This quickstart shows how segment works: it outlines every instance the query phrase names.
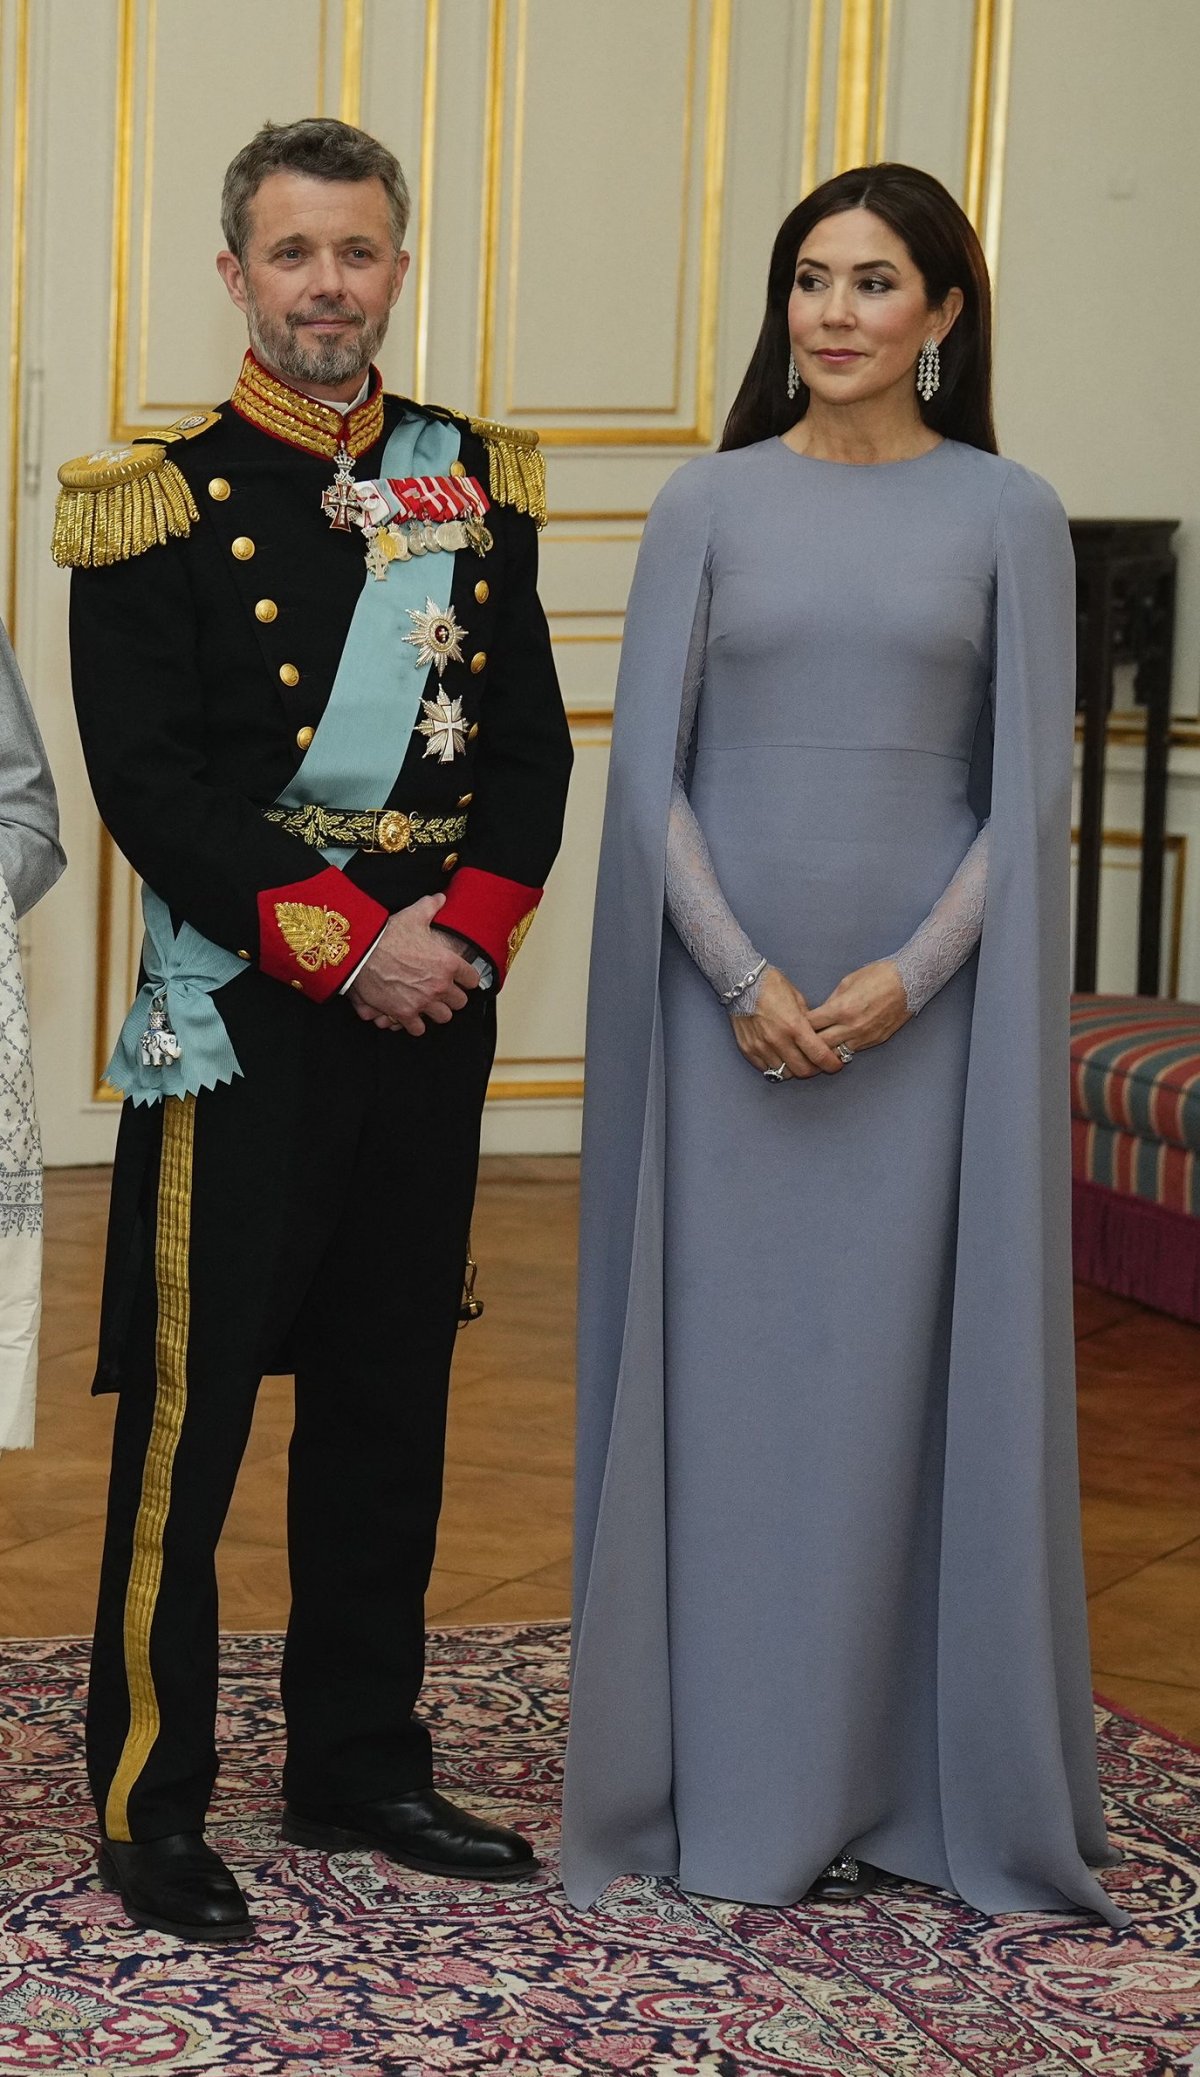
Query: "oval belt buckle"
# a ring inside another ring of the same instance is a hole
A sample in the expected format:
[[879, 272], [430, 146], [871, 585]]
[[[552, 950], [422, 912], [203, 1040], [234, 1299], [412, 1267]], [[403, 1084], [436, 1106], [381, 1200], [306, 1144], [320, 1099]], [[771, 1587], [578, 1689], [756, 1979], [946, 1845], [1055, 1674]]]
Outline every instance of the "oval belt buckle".
[[379, 816], [376, 828], [376, 840], [381, 850], [387, 853], [399, 853], [408, 848], [411, 836], [411, 819], [401, 811], [387, 811]]

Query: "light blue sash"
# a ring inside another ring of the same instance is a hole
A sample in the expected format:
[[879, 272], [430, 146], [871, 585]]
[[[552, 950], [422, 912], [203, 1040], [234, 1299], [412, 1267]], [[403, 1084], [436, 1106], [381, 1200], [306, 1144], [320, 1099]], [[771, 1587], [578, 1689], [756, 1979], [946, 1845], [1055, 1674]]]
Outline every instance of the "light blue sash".
[[[417, 647], [404, 638], [413, 631], [408, 610], [448, 609], [454, 571], [455, 553], [443, 551], [407, 561], [391, 561], [385, 581], [367, 577], [354, 612], [328, 703], [301, 765], [275, 803], [290, 808], [312, 804], [357, 811], [382, 807], [392, 791], [412, 737], [429, 666], [419, 665]], [[185, 922], [176, 933], [165, 901], [143, 884], [145, 982], [127, 1016], [104, 1076], [137, 1105], [217, 1086], [242, 1073], [222, 1018], [212, 999], [213, 992], [247, 970], [245, 962]], [[416, 417], [402, 422], [389, 437], [380, 472], [383, 478], [447, 474], [459, 450], [460, 434], [453, 425]], [[160, 996], [181, 1055], [157, 1068], [142, 1063], [140, 1044], [154, 1001]], [[353, 847], [328, 846], [321, 852], [328, 863], [343, 867], [355, 853]]]

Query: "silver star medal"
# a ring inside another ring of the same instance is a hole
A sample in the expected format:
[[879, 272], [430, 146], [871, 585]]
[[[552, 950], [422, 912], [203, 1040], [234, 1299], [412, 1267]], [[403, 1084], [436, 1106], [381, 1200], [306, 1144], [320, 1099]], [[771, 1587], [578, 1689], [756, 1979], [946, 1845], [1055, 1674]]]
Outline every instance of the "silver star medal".
[[410, 618], [414, 621], [414, 631], [403, 639], [418, 648], [418, 664], [423, 667], [434, 666], [440, 679], [449, 661], [458, 663], [463, 661], [462, 643], [468, 632], [457, 623], [453, 608], [439, 609], [431, 598], [427, 597], [426, 610], [408, 609]]
[[465, 752], [467, 725], [463, 715], [461, 697], [452, 699], [440, 688], [434, 701], [421, 700], [425, 718], [418, 725], [418, 731], [428, 739], [425, 757], [436, 756], [441, 763], [453, 762], [456, 755]]

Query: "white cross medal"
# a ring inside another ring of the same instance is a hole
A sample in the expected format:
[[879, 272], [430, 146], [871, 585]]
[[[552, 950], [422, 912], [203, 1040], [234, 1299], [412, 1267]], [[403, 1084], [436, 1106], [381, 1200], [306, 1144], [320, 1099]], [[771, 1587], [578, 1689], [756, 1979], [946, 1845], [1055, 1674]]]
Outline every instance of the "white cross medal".
[[425, 717], [418, 725], [418, 732], [428, 739], [424, 757], [436, 757], [440, 763], [452, 763], [456, 755], [465, 753], [467, 724], [464, 717], [461, 698], [451, 699], [445, 691], [439, 688], [435, 701], [421, 700]]
[[322, 495], [321, 504], [333, 530], [350, 532], [363, 524], [360, 511], [358, 490], [353, 474], [353, 458], [343, 442], [336, 450], [336, 470], [334, 482]]

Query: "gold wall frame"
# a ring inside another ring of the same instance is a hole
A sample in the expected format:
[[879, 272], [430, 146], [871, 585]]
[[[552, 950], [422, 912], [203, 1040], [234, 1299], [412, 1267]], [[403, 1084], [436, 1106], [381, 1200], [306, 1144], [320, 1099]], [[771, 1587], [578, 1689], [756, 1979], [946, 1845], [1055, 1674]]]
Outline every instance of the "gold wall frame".
[[[129, 341], [135, 236], [141, 260], [136, 354], [139, 381], [134, 411], [172, 417], [209, 406], [211, 399], [159, 401], [146, 395], [149, 340], [150, 277], [149, 256], [152, 225], [152, 192], [147, 173], [151, 160], [155, 106], [155, 60], [159, 0], [146, 0], [146, 80], [141, 122], [143, 189], [140, 226], [133, 224], [134, 167], [138, 129], [137, 88], [138, 32], [142, 0], [117, 0], [117, 50], [109, 368], [109, 438], [118, 443], [138, 438], [146, 429], [128, 410]], [[366, 0], [343, 0], [338, 113], [342, 120], [357, 123], [361, 108]], [[325, 58], [330, 0], [321, 0], [318, 19], [317, 94], [322, 108], [326, 97]], [[429, 206], [426, 185], [427, 150], [422, 122], [420, 207]], [[429, 47], [429, 11], [436, 11], [438, 0], [426, 0], [426, 51]], [[417, 328], [421, 327], [423, 310], [418, 275]], [[432, 116], [436, 103], [426, 94], [426, 108]], [[436, 24], [432, 44], [436, 53]]]
[[887, 88], [891, 27], [891, 0], [842, 0], [832, 169], [835, 173], [883, 157], [887, 114]]
[[976, 0], [974, 22], [963, 206], [981, 240], [994, 286], [998, 267], [1005, 154], [1011, 79], [1015, 0]]
[[[504, 396], [500, 415], [538, 418], [547, 409], [560, 417], [573, 411], [597, 416], [664, 417], [678, 412], [683, 374], [683, 348], [687, 284], [688, 236], [694, 180], [693, 153], [693, 111], [701, 0], [688, 0], [687, 47], [683, 75], [678, 249], [675, 266], [675, 331], [671, 398], [667, 402], [609, 406], [580, 404], [573, 406], [547, 407], [515, 400], [516, 327], [520, 298], [519, 288], [525, 127], [527, 103], [526, 75], [530, 0], [517, 0], [517, 15], [511, 191], [513, 201], [507, 310]], [[487, 381], [490, 388], [491, 370], [487, 369]]]
[[[29, 72], [30, 0], [16, 0], [13, 57], [11, 195], [12, 244], [9, 264], [8, 391], [9, 433], [8, 534], [5, 553], [4, 616], [10, 639], [15, 642], [19, 602], [19, 532], [21, 473], [22, 468], [24, 311], [26, 298], [27, 206], [29, 146]], [[8, 8], [0, 1], [0, 51], [4, 50], [8, 31]]]
[[[580, 451], [600, 447], [707, 446], [711, 440], [714, 414], [717, 319], [733, 11], [733, 0], [710, 0], [697, 289], [697, 321], [694, 423], [681, 426], [542, 424], [538, 428], [543, 446], [567, 446]], [[500, 220], [505, 159], [505, 109], [508, 93], [509, 0], [491, 0], [485, 132], [477, 369], [477, 412], [490, 417], [495, 399], [500, 295]], [[509, 311], [515, 300], [514, 251], [509, 254]], [[520, 0], [519, 30], [526, 19], [527, 0]], [[518, 119], [522, 113], [514, 81], [514, 98]], [[677, 356], [681, 351], [681, 326], [677, 326]], [[686, 221], [680, 235], [686, 240]]]
[[[842, 0], [838, 29], [837, 72], [830, 175], [885, 157], [894, 0]], [[810, 0], [805, 71], [801, 196], [807, 195], [820, 179], [827, 15], [827, 0]]]

